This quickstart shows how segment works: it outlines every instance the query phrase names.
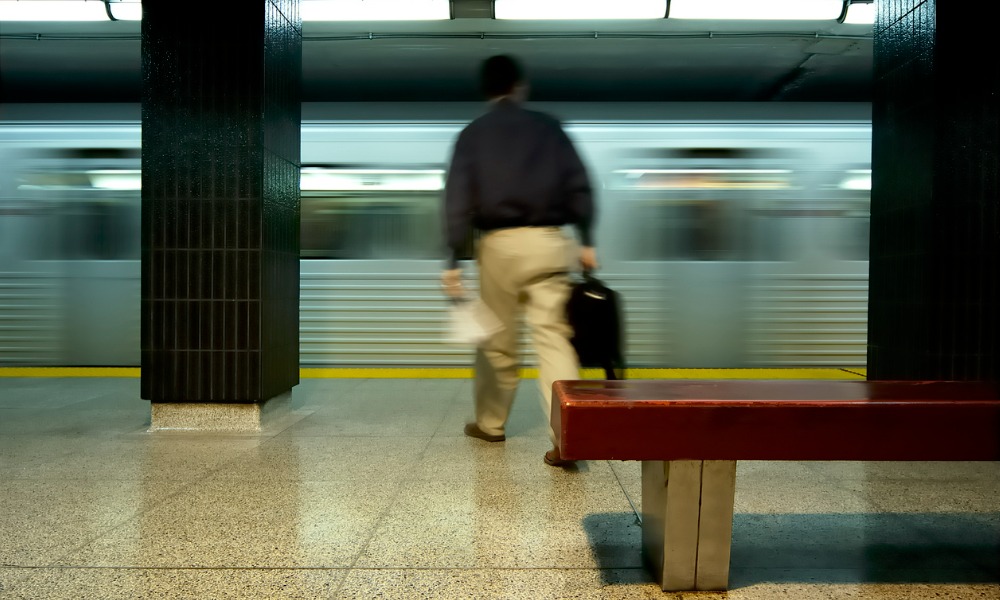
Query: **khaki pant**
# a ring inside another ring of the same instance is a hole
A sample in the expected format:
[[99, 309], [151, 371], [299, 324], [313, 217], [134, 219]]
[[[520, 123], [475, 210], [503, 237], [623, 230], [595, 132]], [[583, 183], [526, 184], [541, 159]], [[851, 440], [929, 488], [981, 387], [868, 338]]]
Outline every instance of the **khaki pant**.
[[523, 308], [529, 326], [534, 349], [538, 358], [543, 412], [551, 441], [558, 446], [557, 433], [550, 428], [552, 385], [554, 381], [579, 379], [579, 365], [576, 353], [569, 341], [571, 330], [565, 319], [565, 307], [570, 291], [569, 272], [576, 259], [576, 243], [558, 227], [527, 227], [498, 230], [484, 234], [479, 245], [480, 293], [483, 301], [503, 323], [504, 328], [481, 346], [476, 355], [475, 410], [476, 423], [483, 432], [493, 435], [503, 434], [519, 381], [518, 318]]

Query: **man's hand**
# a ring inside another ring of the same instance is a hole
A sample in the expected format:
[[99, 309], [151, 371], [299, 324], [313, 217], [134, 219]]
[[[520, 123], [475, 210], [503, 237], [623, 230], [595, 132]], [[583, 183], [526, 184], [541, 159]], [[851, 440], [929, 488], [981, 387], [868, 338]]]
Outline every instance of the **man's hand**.
[[462, 298], [465, 294], [465, 290], [461, 278], [462, 273], [461, 269], [448, 269], [441, 272], [441, 282], [444, 293], [451, 298]]
[[586, 271], [592, 271], [597, 270], [599, 266], [595, 248], [588, 246], [581, 247], [580, 260], [581, 267]]

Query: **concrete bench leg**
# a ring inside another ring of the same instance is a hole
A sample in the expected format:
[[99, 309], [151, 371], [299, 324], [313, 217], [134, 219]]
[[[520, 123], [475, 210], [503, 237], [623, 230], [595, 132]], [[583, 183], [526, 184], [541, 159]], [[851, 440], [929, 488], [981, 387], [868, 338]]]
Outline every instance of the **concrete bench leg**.
[[736, 461], [642, 461], [642, 539], [644, 560], [664, 591], [699, 590], [726, 590], [728, 582], [735, 487]]

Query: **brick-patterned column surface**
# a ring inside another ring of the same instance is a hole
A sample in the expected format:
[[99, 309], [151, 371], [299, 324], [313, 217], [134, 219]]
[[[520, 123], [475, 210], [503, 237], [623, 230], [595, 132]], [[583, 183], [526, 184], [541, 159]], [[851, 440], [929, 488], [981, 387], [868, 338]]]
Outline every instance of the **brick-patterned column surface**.
[[989, 36], [971, 34], [977, 13], [961, 3], [926, 0], [878, 0], [874, 47], [874, 84], [868, 375], [870, 379], [903, 379], [996, 380], [1000, 358], [1000, 285], [1000, 232], [998, 172], [1000, 165], [1000, 65], [995, 59], [995, 44]]
[[145, 3], [142, 30], [143, 103], [142, 112], [142, 397], [153, 402], [256, 403], [285, 393], [298, 383], [299, 195], [302, 34], [298, 0], [260, 0], [229, 4], [224, 25], [169, 3]]

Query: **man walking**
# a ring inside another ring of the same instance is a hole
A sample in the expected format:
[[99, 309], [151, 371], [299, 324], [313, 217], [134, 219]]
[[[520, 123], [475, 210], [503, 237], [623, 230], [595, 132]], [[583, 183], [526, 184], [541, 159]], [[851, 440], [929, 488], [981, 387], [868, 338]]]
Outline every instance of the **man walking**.
[[[544, 454], [545, 463], [555, 466], [567, 464], [559, 455], [558, 432], [553, 431], [550, 424], [552, 382], [579, 378], [579, 361], [569, 340], [572, 332], [565, 318], [565, 306], [570, 290], [569, 274], [577, 258], [584, 269], [598, 268], [591, 230], [595, 212], [590, 182], [585, 167], [559, 122], [548, 115], [523, 108], [528, 89], [521, 68], [513, 58], [501, 55], [488, 58], [480, 71], [482, 90], [490, 102], [490, 110], [465, 127], [456, 142], [446, 183], [445, 200], [445, 234], [452, 254], [441, 278], [445, 293], [457, 298], [464, 294], [457, 258], [473, 227], [481, 232], [477, 251], [481, 298], [500, 320], [504, 327], [476, 349], [475, 420], [465, 426], [466, 435], [492, 442], [505, 440], [505, 428], [519, 381], [518, 318], [523, 310], [530, 328], [533, 346], [538, 357], [543, 408], [553, 448]], [[580, 246], [563, 229], [572, 224], [579, 234]]]

